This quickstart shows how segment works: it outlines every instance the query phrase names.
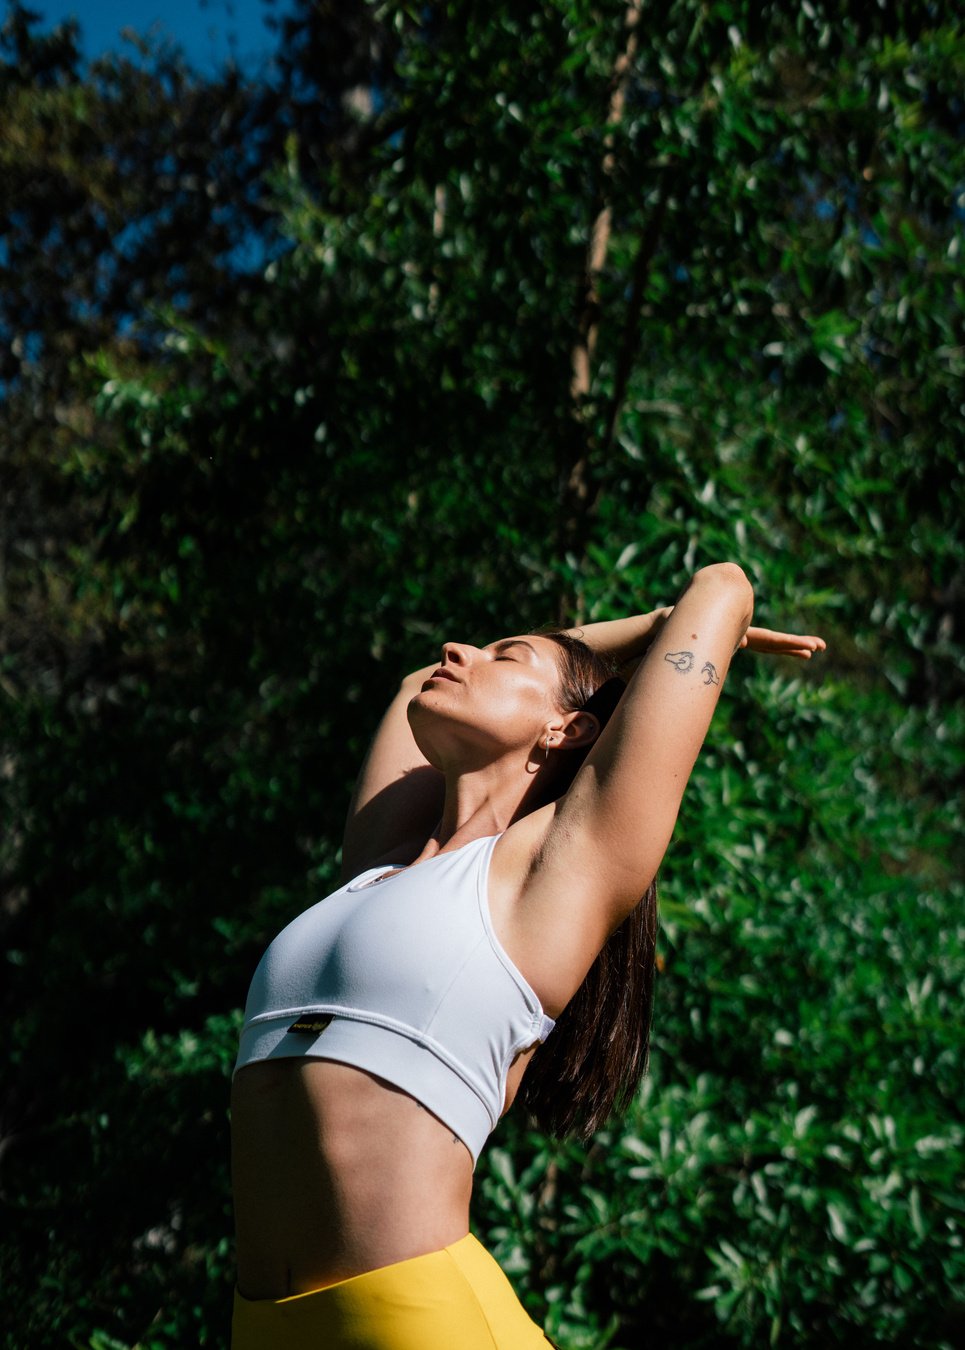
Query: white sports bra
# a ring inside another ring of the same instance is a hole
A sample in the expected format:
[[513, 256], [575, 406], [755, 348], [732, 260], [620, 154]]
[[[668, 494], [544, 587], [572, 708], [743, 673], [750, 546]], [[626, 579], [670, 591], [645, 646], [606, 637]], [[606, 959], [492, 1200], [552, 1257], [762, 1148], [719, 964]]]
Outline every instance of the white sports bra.
[[490, 861], [498, 836], [483, 838], [400, 871], [371, 868], [296, 918], [270, 943], [250, 985], [236, 1069], [266, 1059], [306, 1056], [342, 1062], [366, 1070], [405, 1091], [439, 1117], [467, 1146], [475, 1160], [503, 1110], [508, 1069], [519, 1051], [545, 1039], [555, 1024], [543, 1012], [539, 999], [500, 945], [491, 925], [487, 890]]

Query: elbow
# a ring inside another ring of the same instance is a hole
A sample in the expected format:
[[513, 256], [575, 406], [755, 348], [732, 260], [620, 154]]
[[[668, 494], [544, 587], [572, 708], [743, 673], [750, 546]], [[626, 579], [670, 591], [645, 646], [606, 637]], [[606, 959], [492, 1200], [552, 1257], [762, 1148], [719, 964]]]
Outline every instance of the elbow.
[[720, 562], [705, 566], [696, 573], [694, 577], [705, 578], [741, 589], [748, 595], [753, 596], [753, 587], [745, 572], [738, 564], [731, 562]]
[[746, 614], [746, 621], [749, 622], [754, 607], [754, 592], [752, 584], [744, 571], [738, 564], [731, 562], [720, 562], [703, 567], [695, 574], [694, 581], [703, 584], [711, 584], [733, 598], [733, 602], [741, 606]]

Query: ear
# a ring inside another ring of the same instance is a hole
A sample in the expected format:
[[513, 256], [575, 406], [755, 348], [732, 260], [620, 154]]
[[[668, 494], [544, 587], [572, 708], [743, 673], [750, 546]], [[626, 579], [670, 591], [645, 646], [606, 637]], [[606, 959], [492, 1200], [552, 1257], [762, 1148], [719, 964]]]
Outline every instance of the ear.
[[558, 745], [561, 749], [585, 748], [594, 743], [600, 733], [601, 727], [599, 720], [593, 713], [583, 710], [567, 714], [560, 724], [558, 734], [560, 738]]

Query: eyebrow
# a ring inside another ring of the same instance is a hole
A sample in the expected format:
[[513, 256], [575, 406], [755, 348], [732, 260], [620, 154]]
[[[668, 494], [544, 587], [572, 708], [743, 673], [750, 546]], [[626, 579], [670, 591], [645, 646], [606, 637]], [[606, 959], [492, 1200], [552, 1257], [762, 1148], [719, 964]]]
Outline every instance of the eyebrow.
[[539, 655], [531, 643], [523, 639], [507, 639], [502, 640], [495, 644], [495, 651], [500, 652], [511, 646], [520, 645], [529, 649], [535, 655]]

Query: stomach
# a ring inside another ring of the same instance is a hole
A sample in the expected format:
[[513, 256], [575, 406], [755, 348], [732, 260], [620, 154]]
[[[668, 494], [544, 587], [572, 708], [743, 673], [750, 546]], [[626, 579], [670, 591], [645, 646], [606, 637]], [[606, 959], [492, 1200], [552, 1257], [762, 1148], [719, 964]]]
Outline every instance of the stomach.
[[239, 1293], [247, 1299], [275, 1299], [312, 1291], [365, 1272], [443, 1248], [467, 1235], [473, 1164], [468, 1148], [443, 1123], [408, 1094], [359, 1068], [315, 1058], [296, 1057], [251, 1063], [237, 1072], [232, 1085], [232, 1179], [235, 1209]]

